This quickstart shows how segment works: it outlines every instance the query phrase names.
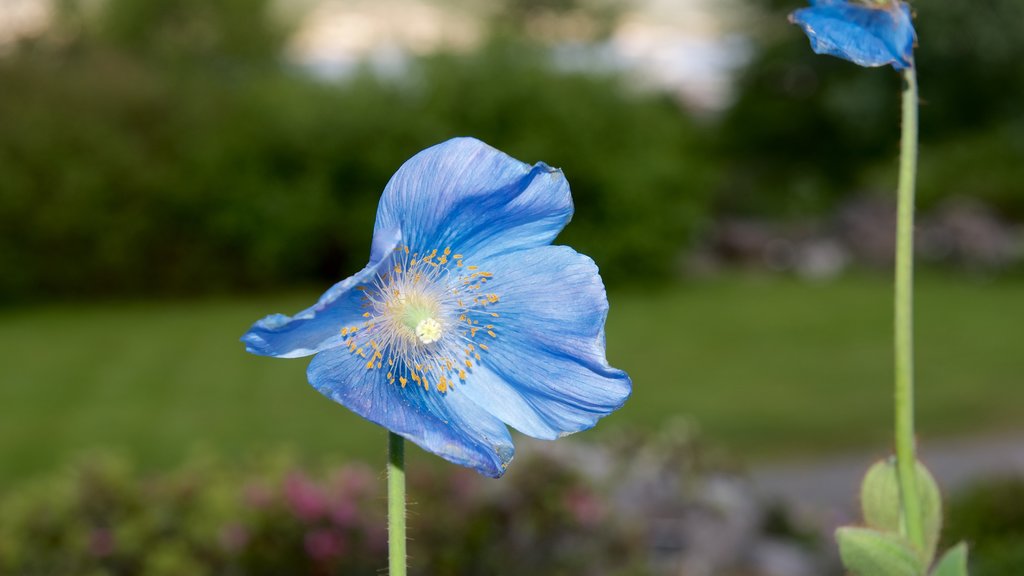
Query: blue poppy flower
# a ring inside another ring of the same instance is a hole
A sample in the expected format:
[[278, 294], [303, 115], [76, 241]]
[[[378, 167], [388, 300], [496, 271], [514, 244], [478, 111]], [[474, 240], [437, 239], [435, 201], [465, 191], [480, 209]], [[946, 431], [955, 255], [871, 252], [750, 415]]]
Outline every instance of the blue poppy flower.
[[865, 4], [840, 0], [811, 0], [811, 7], [798, 10], [790, 14], [790, 21], [801, 26], [809, 38], [814, 53], [833, 55], [866, 67], [877, 67], [891, 64], [897, 70], [913, 67], [913, 50], [915, 35], [908, 4], [894, 0]]
[[427, 149], [407, 161], [390, 180], [379, 203], [369, 263], [361, 271], [330, 288], [315, 305], [291, 317], [275, 314], [256, 322], [241, 339], [250, 353], [287, 358], [314, 355], [307, 372], [310, 383], [323, 394], [364, 417], [449, 460], [495, 478], [503, 473], [515, 452], [507, 425], [536, 438], [551, 439], [586, 429], [623, 404], [632, 391], [629, 376], [606, 363], [604, 327], [609, 303], [595, 262], [567, 247], [550, 245], [574, 213], [568, 184], [561, 172], [542, 163], [530, 167], [472, 138], [457, 138]]

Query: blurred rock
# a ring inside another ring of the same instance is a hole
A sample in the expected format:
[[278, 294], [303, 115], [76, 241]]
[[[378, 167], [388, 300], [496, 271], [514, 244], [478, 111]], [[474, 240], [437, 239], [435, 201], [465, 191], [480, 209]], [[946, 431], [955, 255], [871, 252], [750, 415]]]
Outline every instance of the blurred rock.
[[755, 548], [751, 550], [750, 554], [752, 561], [764, 576], [816, 576], [820, 574], [818, 564], [807, 551], [792, 542], [781, 539], [766, 538], [758, 542]]
[[847, 247], [855, 261], [862, 265], [873, 268], [888, 268], [892, 266], [895, 243], [896, 207], [894, 199], [877, 195], [862, 195], [842, 204], [834, 215], [832, 227], [836, 238], [840, 243]]
[[[817, 526], [779, 532], [773, 527], [780, 511], [768, 507], [745, 474], [710, 456], [700, 444], [692, 427], [681, 422], [665, 428], [657, 438], [611, 445], [595, 445], [565, 441], [556, 443], [528, 442], [520, 445], [520, 452], [525, 455], [539, 452], [586, 477], [606, 495], [611, 517], [645, 535], [649, 572], [656, 575], [715, 576], [806, 576], [838, 573], [829, 553], [830, 545], [827, 536], [818, 537]], [[787, 516], [784, 523], [788, 526], [798, 521]]]
[[948, 263], [963, 268], [975, 270], [999, 270], [1021, 260], [1021, 232], [1001, 221], [992, 209], [977, 200], [966, 198], [954, 198], [945, 202], [919, 223], [916, 236], [918, 253], [928, 260]]
[[766, 256], [772, 243], [777, 241], [779, 235], [771, 223], [752, 219], [739, 219], [725, 218], [719, 222], [712, 236], [711, 250], [721, 259], [732, 264], [747, 265], [755, 265], [764, 264], [767, 260]]
[[798, 251], [795, 262], [795, 270], [802, 277], [813, 280], [823, 280], [835, 277], [842, 273], [850, 263], [851, 257], [848, 248], [835, 239], [827, 238], [816, 238], [808, 241], [801, 245]]
[[[837, 276], [853, 265], [874, 269], [888, 270], [893, 265], [896, 225], [896, 204], [894, 198], [875, 194], [863, 194], [840, 205], [834, 214], [825, 217], [787, 222], [750, 218], [723, 217], [714, 225], [702, 244], [692, 251], [684, 265], [686, 273], [697, 276], [713, 275], [728, 267], [737, 267], [795, 274], [806, 279], [823, 280]], [[1024, 228], [1011, 225], [999, 218], [995, 211], [980, 201], [962, 198], [949, 200], [930, 211], [918, 214], [915, 229], [915, 251], [924, 262], [978, 272], [995, 272], [1024, 263]]]

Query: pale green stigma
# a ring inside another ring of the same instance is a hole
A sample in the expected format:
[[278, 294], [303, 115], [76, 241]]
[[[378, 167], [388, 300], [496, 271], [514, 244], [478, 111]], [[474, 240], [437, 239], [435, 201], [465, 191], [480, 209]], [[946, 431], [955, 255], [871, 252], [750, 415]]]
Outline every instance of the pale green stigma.
[[442, 324], [436, 320], [436, 306], [421, 296], [414, 298], [401, 298], [400, 303], [401, 309], [400, 322], [423, 344], [430, 344], [439, 340], [443, 334]]
[[437, 341], [441, 338], [443, 332], [441, 324], [432, 317], [427, 317], [416, 324], [415, 332], [417, 337], [422, 344], [430, 344]]
[[359, 325], [342, 326], [341, 333], [344, 345], [368, 371], [380, 370], [390, 385], [410, 386], [447, 393], [454, 386], [470, 377], [474, 368], [485, 360], [489, 347], [477, 333], [495, 340], [499, 336], [497, 323], [500, 313], [485, 308], [498, 304], [500, 298], [497, 293], [487, 292], [482, 287], [495, 276], [472, 265], [464, 265], [461, 254], [452, 253], [450, 248], [419, 254], [402, 246], [388, 272], [378, 275], [371, 286], [356, 286], [363, 294], [363, 319]]

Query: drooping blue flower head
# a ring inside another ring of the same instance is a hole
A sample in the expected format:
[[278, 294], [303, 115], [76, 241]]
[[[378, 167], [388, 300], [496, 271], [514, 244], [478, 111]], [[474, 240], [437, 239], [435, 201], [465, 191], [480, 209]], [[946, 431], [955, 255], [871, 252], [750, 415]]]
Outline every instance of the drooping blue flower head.
[[895, 0], [867, 4], [842, 0], [811, 0], [811, 7], [797, 10], [790, 15], [790, 21], [801, 26], [809, 38], [814, 53], [833, 55], [866, 67], [876, 67], [890, 64], [897, 70], [913, 67], [913, 51], [915, 36], [908, 4]]
[[488, 476], [501, 476], [514, 453], [507, 425], [536, 438], [551, 439], [593, 427], [598, 419], [620, 407], [632, 392], [629, 376], [606, 363], [604, 325], [609, 304], [594, 261], [567, 247], [550, 245], [574, 213], [568, 185], [562, 173], [542, 163], [530, 167], [472, 138], [457, 138], [427, 149], [407, 161], [389, 181], [379, 204], [369, 262], [363, 270], [331, 287], [313, 306], [291, 317], [275, 314], [256, 322], [242, 338], [249, 353], [286, 358], [314, 355], [307, 378], [317, 390], [356, 413], [457, 464], [471, 467]]

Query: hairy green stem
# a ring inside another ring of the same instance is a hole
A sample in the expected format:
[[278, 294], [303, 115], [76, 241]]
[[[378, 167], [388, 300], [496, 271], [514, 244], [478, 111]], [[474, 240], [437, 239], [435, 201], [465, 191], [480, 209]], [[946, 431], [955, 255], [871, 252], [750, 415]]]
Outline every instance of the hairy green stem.
[[389, 440], [387, 474], [388, 480], [388, 522], [389, 576], [406, 576], [406, 536], [404, 449], [404, 439], [395, 433], [389, 432]]
[[895, 269], [895, 442], [898, 474], [906, 535], [913, 544], [923, 549], [924, 539], [920, 502], [917, 489], [914, 420], [913, 313], [913, 255], [914, 202], [918, 140], [918, 94], [915, 69], [910, 67], [904, 71], [905, 84], [902, 96], [902, 129], [898, 189], [898, 210]]

